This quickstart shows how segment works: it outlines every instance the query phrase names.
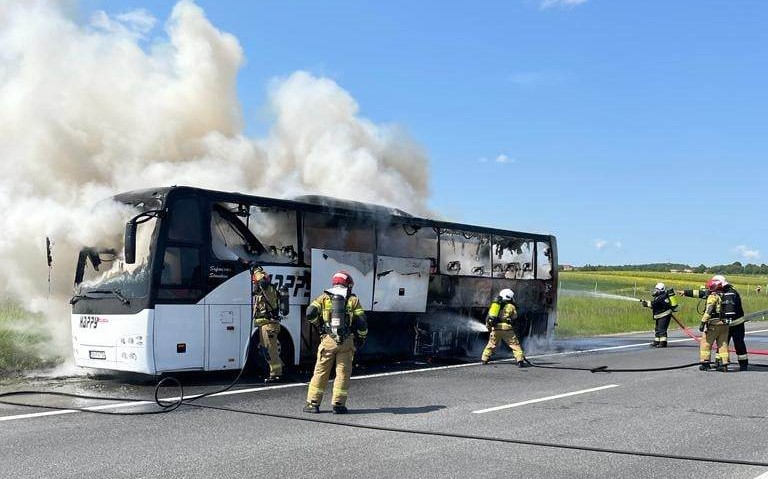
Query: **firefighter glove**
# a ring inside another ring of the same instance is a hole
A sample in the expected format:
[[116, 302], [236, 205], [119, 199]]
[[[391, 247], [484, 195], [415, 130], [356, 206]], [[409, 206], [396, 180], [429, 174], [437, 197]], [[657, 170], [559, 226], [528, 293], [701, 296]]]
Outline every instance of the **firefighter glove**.
[[366, 339], [361, 337], [356, 336], [353, 341], [356, 349], [359, 350], [364, 346]]
[[641, 302], [642, 306], [647, 307], [649, 306], [649, 304], [647, 300], [641, 300]]
[[703, 333], [706, 329], [706, 324], [705, 322], [701, 322], [699, 326], [699, 331]]

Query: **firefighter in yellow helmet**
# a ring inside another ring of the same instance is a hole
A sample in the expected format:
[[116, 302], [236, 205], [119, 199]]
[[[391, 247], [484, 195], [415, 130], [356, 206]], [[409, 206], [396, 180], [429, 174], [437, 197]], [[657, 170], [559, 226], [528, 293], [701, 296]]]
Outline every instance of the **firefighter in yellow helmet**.
[[253, 322], [254, 328], [258, 328], [259, 340], [259, 349], [264, 355], [269, 368], [269, 377], [264, 380], [268, 383], [280, 381], [283, 371], [283, 364], [279, 354], [279, 344], [278, 337], [281, 329], [279, 311], [279, 295], [275, 287], [270, 283], [270, 276], [258, 265], [253, 271], [252, 279], [253, 287]]
[[500, 342], [506, 342], [513, 352], [514, 357], [517, 362], [518, 367], [525, 367], [524, 356], [524, 352], [516, 335], [514, 330], [513, 323], [517, 318], [518, 315], [516, 307], [513, 301], [514, 297], [514, 292], [510, 289], [502, 289], [496, 299], [491, 303], [486, 321], [486, 325], [490, 332], [489, 340], [482, 354], [482, 363], [487, 365]]
[[706, 301], [705, 311], [701, 319], [699, 329], [704, 335], [700, 343], [700, 369], [705, 371], [710, 369], [710, 363], [711, 351], [713, 343], [717, 340], [718, 346], [718, 350], [716, 356], [716, 367], [718, 371], [727, 372], [729, 360], [728, 337], [728, 331], [729, 327], [722, 316], [722, 295], [723, 285], [721, 281], [713, 278], [706, 283], [708, 294]]
[[309, 384], [306, 404], [303, 409], [304, 412], [317, 413], [335, 361], [336, 375], [333, 386], [332, 411], [336, 414], [344, 414], [348, 411], [346, 405], [349, 384], [355, 351], [364, 345], [368, 332], [364, 311], [356, 295], [351, 293], [354, 282], [349, 273], [341, 271], [332, 276], [332, 287], [312, 301], [307, 309], [306, 315], [309, 322], [319, 326], [321, 335], [314, 372]]

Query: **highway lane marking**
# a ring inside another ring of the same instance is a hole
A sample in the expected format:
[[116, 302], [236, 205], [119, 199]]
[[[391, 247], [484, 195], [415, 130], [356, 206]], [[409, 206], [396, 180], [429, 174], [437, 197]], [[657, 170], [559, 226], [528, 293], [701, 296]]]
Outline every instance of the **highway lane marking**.
[[[411, 374], [476, 366], [482, 363], [474, 362], [455, 365], [422, 368], [404, 371], [399, 371], [356, 376], [352, 376], [350, 380], [368, 379]], [[633, 348], [647, 348], [647, 342], [633, 344], [583, 350], [569, 351], [528, 356], [531, 359], [535, 359], [560, 356]], [[240, 394], [298, 387], [306, 387], [308, 383], [299, 382], [287, 384], [234, 390], [227, 391], [210, 395], [212, 397]], [[15, 420], [75, 413], [81, 411], [73, 410], [58, 410], [7, 416], [0, 416], [0, 422]], [[87, 407], [82, 409], [131, 407], [154, 403], [150, 401], [137, 401], [128, 403], [121, 403], [99, 406]], [[768, 332], [768, 328], [746, 332], [746, 334], [752, 334], [764, 332]], [[667, 341], [674, 342], [695, 341], [687, 337], [682, 339]], [[515, 361], [513, 358], [494, 361], [498, 363]], [[178, 400], [178, 397], [162, 398], [162, 401], [171, 401]], [[184, 398], [193, 398], [201, 395], [192, 395]]]
[[488, 408], [480, 410], [472, 411], [473, 414], [479, 414], [497, 411], [516, 407], [531, 404], [547, 401], [583, 394], [599, 391], [620, 386], [616, 384], [612, 384], [603, 386], [571, 392], [535, 399], [528, 400], [510, 404]]

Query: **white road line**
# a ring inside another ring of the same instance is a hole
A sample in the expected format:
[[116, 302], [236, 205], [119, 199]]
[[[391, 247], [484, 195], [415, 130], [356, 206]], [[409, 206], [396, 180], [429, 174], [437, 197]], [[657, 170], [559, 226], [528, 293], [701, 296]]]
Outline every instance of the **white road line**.
[[535, 399], [484, 409], [471, 412], [475, 414], [479, 414], [497, 411], [530, 404], [552, 400], [582, 394], [618, 387], [620, 385], [614, 384], [609, 385], [561, 394]]
[[766, 472], [754, 478], [755, 479], [768, 479], [768, 472]]
[[[479, 362], [425, 368], [403, 371], [371, 374], [351, 377], [352, 380], [366, 379], [428, 372], [442, 370], [478, 366]], [[642, 343], [584, 350], [570, 351], [529, 356], [530, 359], [572, 355], [594, 352], [633, 348], [647, 347], [647, 341]], [[226, 391], [221, 393], [212, 394], [211, 397], [240, 394], [306, 386], [308, 383], [292, 383], [280, 385]], [[59, 410], [8, 416], [0, 416], [0, 422], [21, 419], [59, 415], [80, 412], [75, 410]], [[130, 407], [143, 404], [153, 404], [148, 401], [139, 401], [135, 402], [111, 404], [106, 406], [99, 406], [89, 407], [83, 409]], [[674, 342], [694, 341], [688, 337], [682, 339], [667, 341]], [[768, 332], [768, 329], [745, 332], [751, 334]], [[498, 363], [514, 361], [514, 358], [494, 361]], [[179, 398], [165, 398], [161, 401], [173, 401]], [[190, 398], [199, 396], [199, 395], [185, 397]]]

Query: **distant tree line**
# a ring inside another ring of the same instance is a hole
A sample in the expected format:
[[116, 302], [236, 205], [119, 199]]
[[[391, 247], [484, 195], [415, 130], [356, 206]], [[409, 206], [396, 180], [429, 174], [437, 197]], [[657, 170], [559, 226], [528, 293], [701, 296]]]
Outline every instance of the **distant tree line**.
[[[581, 267], [573, 267], [573, 270], [582, 271], [642, 271], [665, 272], [675, 271], [684, 272], [722, 274], [738, 274], [761, 275], [768, 275], [768, 265], [764, 264], [759, 265], [750, 263], [745, 265], [738, 261], [727, 265], [719, 265], [707, 266], [703, 264], [693, 267], [685, 264], [667, 263], [657, 263], [634, 265], [618, 265], [614, 266], [606, 265], [592, 265], [588, 264]], [[560, 268], [562, 271], [562, 264]]]

